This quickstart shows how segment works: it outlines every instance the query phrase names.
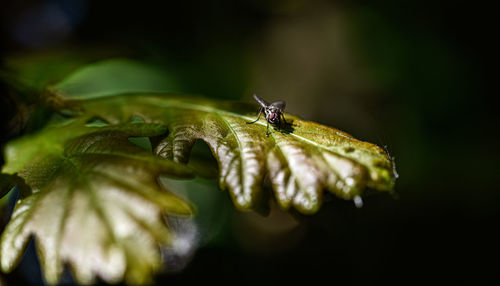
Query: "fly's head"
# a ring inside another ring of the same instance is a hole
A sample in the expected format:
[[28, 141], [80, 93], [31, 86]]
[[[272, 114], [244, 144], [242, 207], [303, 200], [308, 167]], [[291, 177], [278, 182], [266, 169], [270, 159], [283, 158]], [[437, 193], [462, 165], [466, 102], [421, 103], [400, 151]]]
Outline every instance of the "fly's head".
[[283, 112], [284, 111], [280, 108], [273, 106], [269, 106], [265, 108], [265, 110], [266, 120], [270, 123], [274, 125], [278, 125], [280, 122], [280, 118]]

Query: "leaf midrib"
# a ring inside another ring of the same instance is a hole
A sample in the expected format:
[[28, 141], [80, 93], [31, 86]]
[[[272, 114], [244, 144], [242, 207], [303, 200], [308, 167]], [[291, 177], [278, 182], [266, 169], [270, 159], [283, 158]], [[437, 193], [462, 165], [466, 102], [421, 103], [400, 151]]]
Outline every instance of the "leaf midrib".
[[[164, 103], [168, 103], [167, 106], [201, 111], [218, 114], [219, 116], [224, 115], [228, 115], [230, 116], [242, 118], [249, 121], [253, 121], [253, 118], [240, 114], [220, 109], [214, 108], [208, 106], [190, 103], [188, 103], [173, 99], [163, 99], [158, 101], [158, 103], [165, 106]], [[333, 151], [326, 146], [317, 143], [294, 133], [289, 134], [301, 140], [318, 147], [326, 150]], [[338, 132], [334, 131], [336, 135], [340, 136], [349, 140], [353, 140], [353, 138], [345, 135]], [[265, 127], [267, 123], [264, 123], [260, 120], [255, 123]], [[321, 134], [320, 132], [315, 134], [322, 135], [330, 135], [327, 133]]]
[[[168, 99], [164, 98], [154, 98], [156, 105], [162, 106], [166, 108], [168, 107], [172, 108], [173, 107], [200, 111], [217, 114], [220, 117], [226, 116], [230, 116], [244, 119], [248, 121], [253, 121], [253, 118], [240, 114], [200, 104], [190, 103], [185, 102], [175, 99]], [[361, 165], [365, 165], [367, 162], [360, 161], [356, 156], [351, 156], [348, 154], [344, 153], [341, 147], [334, 148], [328, 147], [318, 143], [294, 133], [289, 134], [290, 135], [302, 141], [315, 147], [329, 152], [333, 152], [350, 159]], [[347, 136], [337, 131], [333, 131], [336, 135], [340, 136], [345, 139], [351, 141], [356, 141], [363, 142], [351, 137]], [[265, 127], [267, 123], [265, 123], [260, 120], [255, 123]], [[274, 141], [277, 145], [277, 139], [274, 135], [274, 133], [271, 133]], [[322, 134], [323, 135], [331, 135], [327, 133]], [[321, 133], [316, 133], [319, 135]]]

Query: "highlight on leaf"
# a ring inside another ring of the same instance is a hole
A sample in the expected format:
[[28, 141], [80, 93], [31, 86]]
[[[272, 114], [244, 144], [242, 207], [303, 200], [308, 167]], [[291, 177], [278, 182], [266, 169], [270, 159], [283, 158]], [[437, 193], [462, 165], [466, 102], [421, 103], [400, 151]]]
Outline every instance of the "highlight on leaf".
[[354, 200], [358, 206], [361, 202], [361, 195], [366, 188], [382, 191], [392, 190], [395, 180], [394, 163], [384, 150], [373, 144], [361, 141], [342, 131], [312, 122], [302, 120], [289, 114], [285, 114], [286, 120], [294, 123], [286, 133], [272, 132], [270, 136], [266, 136], [267, 123], [264, 118], [251, 125], [245, 123], [254, 120], [256, 107], [239, 103], [221, 102], [200, 98], [167, 94], [129, 94], [81, 101], [86, 116], [99, 116], [113, 124], [127, 121], [133, 116], [141, 116], [145, 122], [161, 123], [167, 125], [169, 132], [168, 136], [158, 143], [154, 150], [160, 157], [182, 163], [188, 163], [190, 156], [190, 151], [197, 140], [202, 140], [207, 143], [219, 165], [219, 184], [221, 188], [228, 189], [235, 205], [240, 209], [259, 208], [266, 182], [270, 181], [275, 197], [283, 209], [293, 207], [301, 212], [310, 214], [315, 212], [320, 208], [324, 190], [328, 191], [343, 199]]
[[157, 181], [159, 173], [181, 178], [191, 177], [191, 172], [183, 165], [159, 159], [149, 152], [130, 142], [128, 138], [156, 136], [165, 132], [165, 126], [157, 124], [133, 123], [95, 127], [85, 126], [85, 120], [75, 119], [69, 123], [52, 125], [33, 135], [9, 143], [6, 149], [6, 164], [1, 172], [20, 176], [31, 189], [31, 194], [22, 195], [17, 203], [10, 221], [2, 234], [0, 245], [0, 260], [2, 271], [9, 272], [17, 265], [30, 238], [34, 238], [45, 279], [50, 284], [57, 284], [66, 264], [71, 267], [76, 281], [82, 284], [93, 283], [97, 277], [111, 284], [124, 280], [132, 284], [146, 283], [152, 279], [152, 274], [160, 269], [161, 261], [159, 246], [168, 244], [175, 238], [161, 215], [189, 215], [193, 212], [191, 206], [171, 193], [161, 188]]

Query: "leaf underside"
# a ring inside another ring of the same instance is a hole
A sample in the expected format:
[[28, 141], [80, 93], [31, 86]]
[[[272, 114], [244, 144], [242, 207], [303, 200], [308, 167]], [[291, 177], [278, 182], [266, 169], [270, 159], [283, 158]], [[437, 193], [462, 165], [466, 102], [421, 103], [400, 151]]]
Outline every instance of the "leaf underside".
[[327, 190], [341, 198], [348, 199], [358, 198], [366, 187], [381, 191], [387, 191], [393, 188], [395, 177], [393, 160], [382, 149], [373, 144], [357, 140], [347, 133], [312, 122], [304, 121], [290, 115], [285, 115], [287, 121], [292, 123], [290, 131], [283, 133], [275, 131], [266, 137], [266, 122], [263, 118], [255, 124], [245, 124], [255, 118], [255, 107], [229, 102], [220, 102], [199, 98], [154, 94], [128, 94], [124, 95], [81, 101], [82, 106], [87, 117], [99, 117], [113, 124], [124, 122], [135, 116], [139, 116], [146, 122], [166, 124], [170, 134], [158, 144], [154, 151], [158, 156], [178, 162], [185, 163], [189, 160], [191, 148], [198, 139], [207, 143], [219, 164], [219, 184], [221, 188], [228, 189], [235, 205], [241, 209], [255, 208], [260, 200], [265, 182], [269, 180], [278, 203], [285, 209], [292, 207], [304, 213], [314, 213], [320, 208], [323, 192]]
[[2, 270], [8, 272], [16, 266], [30, 238], [34, 236], [45, 279], [50, 285], [58, 282], [66, 263], [70, 266], [78, 283], [87, 284], [94, 282], [97, 275], [106, 282], [118, 282], [123, 279], [132, 284], [148, 282], [161, 263], [158, 246], [167, 243], [172, 236], [161, 214], [191, 214], [190, 206], [170, 193], [160, 188], [156, 180], [158, 175], [162, 173], [180, 177], [190, 176], [190, 171], [184, 166], [165, 160], [158, 159], [152, 154], [128, 141], [129, 137], [155, 136], [167, 131], [163, 125], [130, 123], [101, 127], [86, 127], [83, 121], [77, 120], [68, 124], [49, 127], [34, 135], [9, 143], [6, 149], [7, 163], [1, 171], [12, 174], [16, 173], [31, 189], [31, 194], [24, 194], [17, 203], [11, 219], [2, 235], [0, 249]]

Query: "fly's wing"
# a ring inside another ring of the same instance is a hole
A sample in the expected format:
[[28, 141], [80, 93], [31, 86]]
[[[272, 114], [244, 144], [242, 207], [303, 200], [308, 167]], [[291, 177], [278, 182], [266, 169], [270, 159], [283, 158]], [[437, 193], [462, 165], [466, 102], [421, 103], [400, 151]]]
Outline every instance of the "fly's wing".
[[278, 101], [274, 102], [270, 105], [276, 107], [282, 110], [284, 110], [286, 105], [285, 101]]
[[269, 102], [268, 104], [264, 99], [260, 97], [255, 94], [253, 94], [253, 98], [263, 107], [265, 107], [269, 106]]

